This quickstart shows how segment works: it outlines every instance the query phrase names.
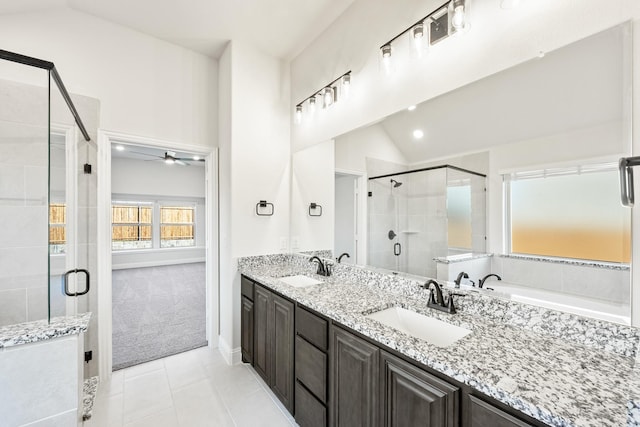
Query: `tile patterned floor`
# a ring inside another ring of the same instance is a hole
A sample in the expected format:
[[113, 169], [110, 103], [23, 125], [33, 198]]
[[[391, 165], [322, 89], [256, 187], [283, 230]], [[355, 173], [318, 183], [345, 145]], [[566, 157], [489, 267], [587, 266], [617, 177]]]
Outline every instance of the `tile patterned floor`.
[[228, 366], [218, 351], [206, 347], [114, 372], [110, 382], [102, 382], [99, 387], [92, 418], [84, 423], [84, 427], [187, 427], [212, 426], [261, 427], [296, 426], [295, 421], [261, 380], [250, 366], [242, 365]]

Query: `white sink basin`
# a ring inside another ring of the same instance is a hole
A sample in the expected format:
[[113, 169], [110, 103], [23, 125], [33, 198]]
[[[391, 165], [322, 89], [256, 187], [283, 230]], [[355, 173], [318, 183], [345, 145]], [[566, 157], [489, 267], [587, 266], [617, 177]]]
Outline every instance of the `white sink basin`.
[[298, 288], [302, 288], [312, 286], [323, 283], [322, 281], [303, 275], [296, 275], [280, 278], [278, 280], [285, 283], [290, 286]]
[[393, 307], [370, 314], [366, 317], [377, 321], [414, 337], [421, 339], [439, 347], [447, 347], [470, 333], [471, 330], [447, 323], [431, 317], [427, 316], [399, 307]]

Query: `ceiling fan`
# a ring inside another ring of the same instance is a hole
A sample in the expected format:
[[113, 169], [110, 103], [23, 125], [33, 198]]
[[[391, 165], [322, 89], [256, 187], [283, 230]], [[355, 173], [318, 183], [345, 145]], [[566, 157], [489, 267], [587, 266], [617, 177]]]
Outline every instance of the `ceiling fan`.
[[176, 152], [172, 151], [166, 151], [163, 156], [156, 155], [147, 153], [130, 151], [132, 153], [154, 157], [153, 161], [158, 160], [162, 160], [168, 164], [177, 164], [183, 166], [187, 166], [190, 164], [187, 162], [204, 162], [204, 159], [198, 156], [188, 157], [177, 157]]

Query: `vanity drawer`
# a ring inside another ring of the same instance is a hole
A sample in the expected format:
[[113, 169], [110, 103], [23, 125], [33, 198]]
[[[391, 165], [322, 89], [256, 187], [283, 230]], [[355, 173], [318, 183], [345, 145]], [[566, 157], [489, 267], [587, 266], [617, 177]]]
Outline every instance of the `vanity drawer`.
[[295, 391], [296, 398], [295, 403], [295, 419], [297, 424], [301, 427], [327, 427], [327, 408], [321, 403], [298, 382], [296, 380]]
[[532, 425], [520, 420], [492, 405], [472, 395], [469, 395], [470, 409], [470, 427], [480, 427], [484, 426], [501, 427], [533, 427]]
[[296, 333], [301, 336], [314, 345], [324, 351], [328, 350], [328, 324], [326, 320], [310, 312], [299, 306], [296, 306]]
[[241, 295], [246, 297], [250, 300], [253, 301], [254, 297], [253, 295], [254, 291], [254, 282], [244, 276], [241, 276]]
[[300, 382], [322, 402], [326, 404], [327, 396], [327, 355], [310, 344], [299, 336], [297, 336], [295, 347], [295, 367], [296, 379]]

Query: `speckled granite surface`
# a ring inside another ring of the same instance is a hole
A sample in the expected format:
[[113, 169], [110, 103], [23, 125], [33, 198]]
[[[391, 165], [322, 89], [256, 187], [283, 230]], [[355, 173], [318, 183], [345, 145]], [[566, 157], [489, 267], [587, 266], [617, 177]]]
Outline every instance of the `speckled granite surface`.
[[83, 422], [91, 418], [96, 396], [99, 383], [99, 378], [95, 376], [84, 380], [83, 387], [83, 412], [82, 416]]
[[8, 347], [51, 339], [65, 336], [78, 334], [87, 330], [89, 322], [91, 317], [91, 313], [84, 313], [76, 316], [65, 316], [52, 318], [50, 324], [46, 320], [42, 320], [11, 325], [0, 328], [0, 348]]
[[[336, 265], [334, 274], [330, 279], [314, 275], [312, 266], [301, 256], [280, 255], [266, 258], [253, 257], [240, 260], [239, 267], [241, 272], [280, 293], [419, 362], [472, 387], [536, 419], [553, 426], [613, 426], [634, 425], [634, 415], [640, 415], [640, 379], [635, 364], [640, 335], [637, 329], [567, 314], [467, 291], [465, 297], [456, 297], [459, 313], [453, 316], [426, 308], [428, 293], [420, 287], [421, 282], [411, 278], [391, 275], [347, 265]], [[395, 305], [411, 309], [474, 331], [450, 347], [440, 348], [369, 319], [364, 315]], [[303, 272], [326, 282], [307, 288], [292, 288], [276, 278]]]

